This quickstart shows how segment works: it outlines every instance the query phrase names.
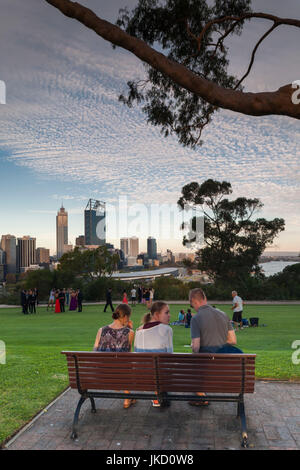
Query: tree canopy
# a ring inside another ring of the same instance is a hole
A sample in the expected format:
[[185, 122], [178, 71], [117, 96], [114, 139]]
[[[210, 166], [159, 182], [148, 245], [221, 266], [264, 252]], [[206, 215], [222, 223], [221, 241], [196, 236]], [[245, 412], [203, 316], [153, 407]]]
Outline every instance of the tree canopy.
[[[159, 126], [164, 135], [175, 134], [182, 145], [193, 147], [201, 143], [201, 135], [203, 128], [210, 122], [214, 112], [221, 108], [253, 116], [282, 115], [300, 119], [300, 99], [294, 99], [296, 84], [285, 84], [276, 91], [256, 93], [245, 92], [242, 87], [243, 82], [250, 72], [258, 49], [263, 41], [277, 28], [283, 25], [300, 28], [300, 19], [284, 18], [251, 10], [251, 0], [137, 0], [137, 6], [130, 12], [127, 8], [120, 10], [119, 17], [115, 25], [97, 16], [93, 11], [78, 3], [67, 0], [45, 0], [67, 16], [77, 20], [106, 40], [131, 52], [146, 65], [146, 79], [128, 82], [129, 91], [127, 96], [121, 95], [119, 99], [131, 107], [134, 102], [140, 103], [150, 123]], [[265, 20], [267, 25], [266, 32], [258, 40], [249, 59], [249, 67], [239, 78], [228, 74], [228, 47], [225, 42], [231, 35], [241, 35], [245, 23], [257, 18]]]
[[[255, 214], [264, 206], [258, 198], [248, 199], [244, 197], [240, 197], [234, 200], [230, 200], [226, 197], [232, 193], [231, 183], [225, 181], [221, 182], [210, 179], [199, 185], [196, 181], [182, 187], [182, 195], [178, 201], [178, 205], [182, 209], [187, 205], [193, 205], [199, 208], [204, 216], [204, 247], [200, 247], [197, 252], [198, 267], [209, 274], [212, 279], [225, 281], [234, 280], [248, 276], [253, 272], [258, 275], [260, 274], [259, 259], [265, 249], [284, 228], [285, 224], [284, 219], [278, 218], [269, 221], [264, 218], [253, 219]], [[196, 231], [196, 217], [194, 217], [191, 224], [194, 231]], [[184, 244], [191, 241], [184, 238]]]

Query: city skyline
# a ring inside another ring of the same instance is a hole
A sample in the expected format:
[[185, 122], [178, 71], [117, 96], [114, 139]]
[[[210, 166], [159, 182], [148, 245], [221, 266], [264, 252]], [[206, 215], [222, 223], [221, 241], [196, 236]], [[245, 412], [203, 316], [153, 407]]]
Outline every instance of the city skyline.
[[[0, 104], [0, 137], [1, 187], [3, 196], [1, 202], [0, 234], [13, 233], [17, 238], [29, 233], [37, 239], [37, 246], [49, 248], [55, 254], [55, 216], [61, 200], [67, 208], [69, 220], [69, 240], [74, 244], [76, 237], [84, 233], [82, 212], [85, 202], [92, 197], [114, 205], [120, 196], [127, 196], [129, 203], [147, 204], [164, 202], [175, 205], [181, 194], [181, 188], [192, 181], [202, 182], [208, 178], [230, 181], [233, 189], [232, 197], [258, 197], [265, 206], [259, 216], [268, 218], [283, 217], [286, 221], [286, 229], [276, 240], [270, 251], [286, 251], [299, 252], [300, 219], [299, 150], [300, 125], [297, 121], [282, 117], [255, 118], [221, 110], [203, 133], [204, 145], [194, 151], [181, 147], [173, 137], [163, 138], [157, 128], [150, 126], [139, 108], [128, 109], [118, 102], [118, 95], [127, 89], [126, 82], [144, 74], [142, 64], [128, 53], [118, 49], [114, 52], [110, 45], [74, 21], [64, 17], [46, 3], [33, 1], [3, 0], [1, 8], [2, 23], [0, 33], [1, 43], [7, 45], [0, 50], [1, 78], [6, 84], [6, 105]], [[244, 84], [247, 91], [273, 90], [285, 83], [300, 79], [298, 54], [299, 32], [283, 26], [259, 47], [253, 71]], [[242, 36], [232, 43], [230, 71], [238, 75], [247, 68], [250, 52], [258, 37], [265, 29], [266, 24], [258, 20], [253, 22], [251, 29], [246, 25]], [[300, 2], [288, 0], [283, 4], [276, 0], [270, 1], [253, 1], [253, 8], [283, 16], [300, 17]], [[82, 2], [110, 21], [115, 21], [119, 8], [126, 5], [133, 7], [135, 0], [116, 0], [112, 5], [102, 1], [87, 0]], [[178, 238], [158, 239], [158, 252], [169, 248], [176, 252], [186, 251]], [[154, 234], [149, 231], [141, 241], [140, 250], [146, 251], [146, 238]], [[116, 246], [119, 240], [111, 237], [108, 229], [106, 240]]]

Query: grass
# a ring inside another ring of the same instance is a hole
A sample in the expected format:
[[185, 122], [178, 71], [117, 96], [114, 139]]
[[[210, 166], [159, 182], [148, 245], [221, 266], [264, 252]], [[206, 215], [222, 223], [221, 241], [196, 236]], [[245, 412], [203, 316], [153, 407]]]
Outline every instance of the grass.
[[[68, 386], [66, 359], [59, 353], [63, 350], [92, 350], [98, 328], [112, 322], [110, 312], [103, 313], [103, 305], [85, 306], [82, 313], [68, 311], [63, 314], [54, 314], [43, 307], [38, 308], [36, 315], [22, 315], [19, 309], [0, 309], [0, 340], [4, 341], [6, 346], [6, 364], [0, 364], [0, 443], [4, 441], [27, 422]], [[280, 380], [300, 380], [300, 366], [293, 364], [291, 358], [294, 351], [291, 347], [293, 341], [300, 340], [300, 305], [282, 305], [266, 306], [250, 305], [245, 307], [244, 318], [259, 316], [259, 325], [268, 325], [257, 328], [248, 328], [238, 332], [238, 346], [245, 352], [257, 354], [256, 369], [256, 378], [270, 378]], [[180, 326], [174, 326], [174, 351], [179, 352], [191, 352], [190, 346], [190, 330]], [[138, 327], [145, 310], [144, 305], [134, 307], [132, 317], [134, 328]], [[178, 313], [181, 308], [186, 309], [186, 305], [170, 305], [171, 321], [177, 320]], [[230, 305], [219, 306], [231, 317]]]

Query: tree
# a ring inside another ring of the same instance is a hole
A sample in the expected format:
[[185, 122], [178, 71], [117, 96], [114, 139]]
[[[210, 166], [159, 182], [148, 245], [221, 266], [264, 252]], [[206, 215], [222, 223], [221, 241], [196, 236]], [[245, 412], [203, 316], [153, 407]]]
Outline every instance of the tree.
[[[284, 228], [284, 220], [279, 218], [269, 221], [263, 218], [251, 219], [264, 205], [257, 199], [248, 199], [241, 197], [231, 201], [226, 197], [232, 193], [231, 184], [225, 181], [221, 182], [210, 179], [199, 185], [196, 181], [182, 187], [182, 195], [178, 201], [178, 205], [182, 209], [187, 205], [191, 205], [200, 209], [204, 216], [204, 247], [199, 249], [196, 254], [199, 269], [205, 271], [216, 280], [230, 281], [241, 279], [248, 276], [254, 271], [258, 275], [262, 273], [259, 264], [259, 259], [265, 249]], [[191, 223], [192, 229], [196, 232], [196, 216]], [[191, 241], [184, 238], [183, 244], [196, 241], [196, 235]]]
[[[215, 0], [211, 3], [207, 0], [137, 0], [137, 7], [131, 13], [126, 9], [120, 10], [120, 15], [116, 25], [102, 19], [91, 10], [78, 3], [67, 0], [45, 0], [66, 15], [77, 20], [106, 40], [131, 52], [145, 64], [147, 79], [128, 82], [129, 92], [127, 97], [120, 95], [120, 100], [132, 107], [133, 102], [144, 103], [143, 110], [146, 114], [149, 122], [160, 127], [165, 137], [174, 132], [181, 144], [193, 147], [201, 142], [201, 134], [203, 129], [211, 120], [213, 113], [221, 108], [253, 116], [282, 115], [300, 119], [300, 93], [297, 82], [280, 87], [277, 91], [257, 93], [244, 92], [242, 88], [243, 81], [250, 73], [257, 50], [266, 37], [280, 26], [285, 25], [300, 28], [300, 19], [282, 18], [270, 14], [253, 12], [251, 8], [251, 0]], [[234, 34], [241, 35], [244, 24], [256, 18], [264, 19], [268, 24], [268, 28], [264, 35], [258, 39], [251, 56], [248, 69], [240, 79], [228, 74], [228, 48], [225, 44], [225, 40]], [[160, 50], [154, 49], [153, 44]]]
[[91, 281], [104, 276], [105, 274], [111, 275], [116, 268], [119, 261], [119, 254], [113, 254], [104, 246], [100, 246], [96, 249], [86, 250], [81, 252], [77, 246], [73, 251], [64, 254], [60, 259], [60, 263], [58, 267], [58, 272], [72, 273], [74, 275]]

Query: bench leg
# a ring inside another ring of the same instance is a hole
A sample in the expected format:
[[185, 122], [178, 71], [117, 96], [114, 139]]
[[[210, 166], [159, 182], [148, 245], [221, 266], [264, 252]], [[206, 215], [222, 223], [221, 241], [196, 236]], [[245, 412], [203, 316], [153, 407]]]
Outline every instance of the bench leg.
[[248, 446], [248, 441], [247, 426], [246, 421], [245, 408], [243, 399], [238, 402], [238, 418], [239, 416], [241, 420], [242, 432], [242, 440], [241, 445], [243, 448], [247, 448]]
[[73, 423], [73, 427], [71, 437], [71, 439], [75, 440], [78, 436], [77, 432], [78, 422], [80, 410], [82, 405], [86, 399], [86, 397], [81, 396], [81, 397], [78, 403], [74, 416]]
[[93, 397], [90, 397], [91, 404], [92, 408], [91, 412], [94, 413], [96, 413], [96, 409], [95, 402]]

